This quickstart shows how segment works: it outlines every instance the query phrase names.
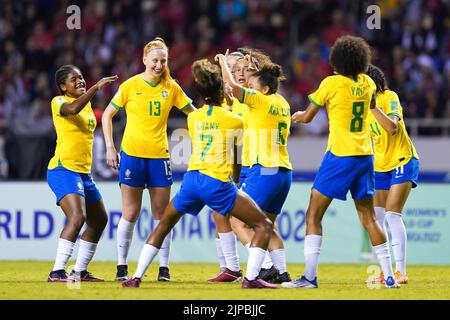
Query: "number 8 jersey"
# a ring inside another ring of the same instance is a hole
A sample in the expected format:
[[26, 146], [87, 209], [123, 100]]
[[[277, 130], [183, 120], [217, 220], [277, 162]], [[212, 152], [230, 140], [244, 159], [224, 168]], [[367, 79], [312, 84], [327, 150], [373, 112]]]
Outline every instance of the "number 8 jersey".
[[329, 136], [327, 150], [332, 152], [335, 156], [348, 156], [373, 155], [373, 150], [371, 144], [367, 121], [370, 110], [370, 104], [376, 91], [376, 86], [373, 80], [368, 76], [364, 74], [359, 74], [356, 80], [340, 75], [336, 75], [330, 76], [324, 79], [317, 90], [308, 96], [309, 100], [315, 105], [320, 108], [326, 106], [329, 122]]
[[143, 80], [142, 73], [132, 77], [121, 84], [111, 103], [116, 109], [125, 108], [127, 116], [127, 122], [122, 142], [122, 150], [128, 155], [141, 158], [168, 158], [167, 123], [169, 113], [173, 106], [181, 110], [188, 108], [191, 104], [191, 99], [188, 98], [177, 83], [173, 80], [169, 80], [167, 83], [161, 82], [154, 84]]

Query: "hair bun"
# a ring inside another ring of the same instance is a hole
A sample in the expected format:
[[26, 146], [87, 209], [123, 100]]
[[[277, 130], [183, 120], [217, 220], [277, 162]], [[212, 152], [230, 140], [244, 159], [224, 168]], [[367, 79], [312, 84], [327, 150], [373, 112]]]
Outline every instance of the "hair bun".
[[269, 70], [272, 75], [277, 78], [281, 77], [282, 71], [281, 66], [277, 64], [272, 64], [274, 65], [270, 66]]

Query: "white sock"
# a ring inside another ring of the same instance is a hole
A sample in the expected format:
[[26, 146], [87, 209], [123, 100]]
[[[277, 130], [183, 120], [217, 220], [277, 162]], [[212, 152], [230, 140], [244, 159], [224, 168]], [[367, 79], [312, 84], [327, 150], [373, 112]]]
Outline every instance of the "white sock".
[[138, 264], [135, 272], [133, 278], [140, 278], [142, 279], [147, 269], [159, 251], [159, 249], [151, 245], [147, 244], [145, 244], [141, 252], [138, 260]]
[[266, 269], [270, 269], [273, 265], [271, 257], [269, 252], [267, 250], [265, 257], [263, 264], [262, 263], [262, 268]]
[[279, 272], [281, 274], [285, 272], [286, 272], [286, 262], [285, 249], [283, 248], [279, 249], [276, 249], [269, 252], [270, 254], [271, 259], [275, 267]]
[[[169, 263], [169, 261], [170, 251], [172, 238], [173, 230], [171, 230], [166, 236], [164, 239], [159, 252], [160, 267], [168, 267]], [[155, 227], [159, 224], [160, 220], [155, 220]]]
[[246, 275], [247, 280], [253, 280], [258, 276], [266, 253], [266, 250], [263, 249], [258, 247], [250, 247], [249, 250], [249, 254], [247, 266]]
[[380, 226], [385, 233], [386, 235], [387, 238], [388, 236], [388, 234], [385, 225], [385, 208], [381, 207], [374, 207], [376, 215], [376, 218]]
[[239, 257], [237, 251], [237, 240], [235, 235], [232, 231], [225, 233], [218, 233], [222, 249], [226, 263], [227, 268], [232, 271], [240, 271]]
[[318, 235], [306, 235], [305, 238], [304, 245], [305, 267], [305, 271], [304, 276], [309, 280], [313, 281], [317, 277], [318, 271], [318, 262], [321, 248], [322, 236]]
[[74, 269], [74, 271], [78, 272], [87, 270], [87, 266], [91, 260], [96, 250], [97, 244], [93, 243], [80, 239], [78, 253], [76, 263]]
[[379, 262], [381, 266], [382, 270], [385, 279], [390, 276], [393, 277], [393, 273], [390, 254], [387, 242], [376, 246], [373, 246], [373, 250], [374, 250], [377, 256]]
[[226, 263], [222, 248], [221, 244], [221, 240], [218, 238], [215, 239], [216, 246], [216, 250], [218, 259], [219, 261], [221, 271], [222, 270], [225, 268], [226, 268]]
[[402, 275], [406, 275], [406, 256], [407, 234], [406, 230], [401, 214], [396, 212], [388, 211], [386, 214], [386, 220], [388, 224], [391, 234], [391, 244], [393, 252], [396, 265], [396, 271], [399, 271]]
[[118, 261], [118, 265], [128, 265], [128, 260], [127, 260], [129, 248], [130, 248], [133, 235], [134, 227], [137, 222], [130, 222], [121, 217], [118, 225], [117, 232], [117, 243]]
[[72, 254], [75, 243], [71, 242], [71, 241], [60, 238], [59, 237], [58, 243], [57, 252], [55, 260], [55, 263], [53, 268], [52, 271], [59, 270], [65, 270], [66, 268], [67, 263], [70, 258]]

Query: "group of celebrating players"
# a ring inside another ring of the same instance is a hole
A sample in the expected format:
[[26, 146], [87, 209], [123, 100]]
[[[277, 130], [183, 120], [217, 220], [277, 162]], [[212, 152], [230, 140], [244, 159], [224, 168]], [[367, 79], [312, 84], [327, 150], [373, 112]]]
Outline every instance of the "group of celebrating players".
[[[221, 271], [208, 282], [237, 282], [242, 280], [242, 288], [278, 288], [277, 283], [286, 288], [317, 288], [318, 262], [322, 240], [322, 219], [333, 198], [344, 200], [349, 190], [352, 195], [360, 221], [367, 231], [382, 270], [380, 275], [367, 281], [395, 289], [409, 281], [406, 272], [406, 232], [401, 213], [410, 192], [418, 183], [419, 157], [407, 133], [398, 96], [388, 89], [383, 72], [371, 64], [371, 49], [361, 37], [344, 36], [337, 39], [330, 52], [330, 62], [335, 74], [325, 78], [317, 90], [308, 96], [310, 103], [305, 111], [299, 111], [291, 115], [289, 103], [277, 92], [284, 77], [281, 67], [262, 51], [250, 48], [240, 48], [235, 52], [215, 55], [214, 60], [200, 59], [192, 64], [192, 74], [196, 88], [206, 104], [197, 109], [170, 74], [168, 64], [169, 50], [162, 38], [155, 38], [142, 49], [145, 71], [123, 82], [103, 113], [102, 121], [107, 153], [107, 165], [119, 170], [119, 181], [122, 199], [122, 214], [117, 231], [117, 246], [118, 260], [116, 278], [125, 287], [139, 287], [147, 268], [158, 254], [160, 262], [158, 281], [170, 281], [169, 264], [172, 230], [183, 214], [197, 215], [205, 205], [212, 209], [216, 226], [216, 245]], [[61, 94], [53, 99], [51, 104], [57, 139], [55, 154], [48, 165], [48, 183], [68, 220], [59, 239], [54, 267], [48, 277], [48, 282], [87, 281], [103, 281], [86, 270], [108, 219], [100, 193], [91, 176], [93, 134], [96, 121], [90, 102], [96, 91], [117, 80], [117, 76], [103, 78], [88, 90], [80, 70], [72, 65], [64, 65], [56, 72], [55, 79]], [[330, 131], [326, 153], [315, 178], [306, 215], [306, 235], [304, 243], [305, 273], [293, 281], [287, 271], [285, 249], [275, 223], [289, 192], [292, 181], [292, 170], [287, 145], [291, 122], [309, 123], [323, 106], [327, 111]], [[173, 106], [185, 112], [192, 145], [192, 155], [180, 189], [170, 201], [172, 179], [166, 129], [169, 112]], [[132, 277], [128, 277], [128, 254], [136, 221], [139, 217], [144, 189], [149, 189], [152, 214], [157, 223], [140, 252], [137, 268]], [[112, 119], [122, 107], [128, 116], [119, 154], [115, 148], [112, 132]], [[75, 266], [68, 276], [65, 270], [79, 233], [85, 222], [87, 226], [82, 234]], [[249, 255], [244, 278], [241, 270], [237, 250], [237, 238], [248, 250]], [[389, 226], [396, 268], [393, 272], [385, 223]]]

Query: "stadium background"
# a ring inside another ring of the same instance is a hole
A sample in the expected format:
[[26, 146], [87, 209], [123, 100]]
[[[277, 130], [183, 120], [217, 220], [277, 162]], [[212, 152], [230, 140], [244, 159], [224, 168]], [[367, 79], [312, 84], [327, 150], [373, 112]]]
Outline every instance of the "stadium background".
[[[274, 61], [282, 65], [287, 77], [280, 90], [290, 103], [293, 112], [306, 107], [306, 98], [331, 71], [327, 60], [330, 46], [339, 35], [352, 34], [364, 37], [374, 49], [374, 62], [386, 72], [390, 88], [398, 93], [405, 112], [405, 122], [421, 158], [420, 186], [412, 193], [405, 209], [405, 221], [408, 232], [408, 259], [409, 263], [450, 264], [448, 249], [450, 245], [450, 123], [449, 82], [450, 78], [448, 2], [443, 0], [375, 1], [282, 1], [231, 0], [109, 1], [1, 1], [0, 12], [0, 260], [53, 260], [60, 230], [64, 220], [45, 181], [46, 166], [54, 151], [56, 137], [51, 119], [50, 100], [57, 92], [53, 79], [55, 70], [62, 64], [74, 64], [80, 67], [89, 87], [103, 76], [118, 74], [120, 82], [143, 70], [141, 61], [142, 47], [157, 35], [163, 37], [169, 45], [170, 66], [172, 74], [198, 107], [202, 103], [193, 88], [189, 65], [196, 59], [244, 46], [260, 48], [270, 54]], [[311, 184], [324, 152], [328, 127], [325, 113], [321, 113], [309, 126], [292, 126], [289, 148], [295, 171], [295, 181], [279, 221], [280, 232], [286, 243], [288, 262], [303, 262], [304, 218]], [[324, 230], [326, 236], [320, 261], [335, 263], [362, 263], [371, 261], [370, 249], [359, 224], [352, 202], [334, 201], [325, 219]], [[202, 213], [196, 218], [186, 216], [177, 227], [171, 254], [172, 261], [215, 262], [214, 227], [209, 214]], [[93, 173], [105, 200], [110, 218], [94, 260], [115, 261], [115, 233], [120, 212], [120, 192], [115, 181], [116, 173], [105, 166], [103, 141], [99, 125], [95, 139]], [[184, 114], [174, 110], [169, 121], [169, 140], [171, 148], [174, 177], [180, 181], [189, 157], [189, 141], [186, 137]], [[150, 217], [149, 200], [146, 194], [130, 254], [130, 260], [136, 260], [142, 244], [153, 225]], [[92, 103], [98, 119], [117, 88], [116, 84], [97, 93]], [[81, 8], [81, 30], [69, 30], [65, 24], [70, 15], [65, 9], [74, 4]], [[377, 4], [381, 13], [381, 29], [367, 29], [367, 6]], [[125, 123], [125, 113], [120, 113], [115, 118], [115, 140], [118, 146]], [[241, 261], [246, 261], [246, 251], [239, 245]], [[173, 187], [173, 193], [180, 187], [178, 181]]]

